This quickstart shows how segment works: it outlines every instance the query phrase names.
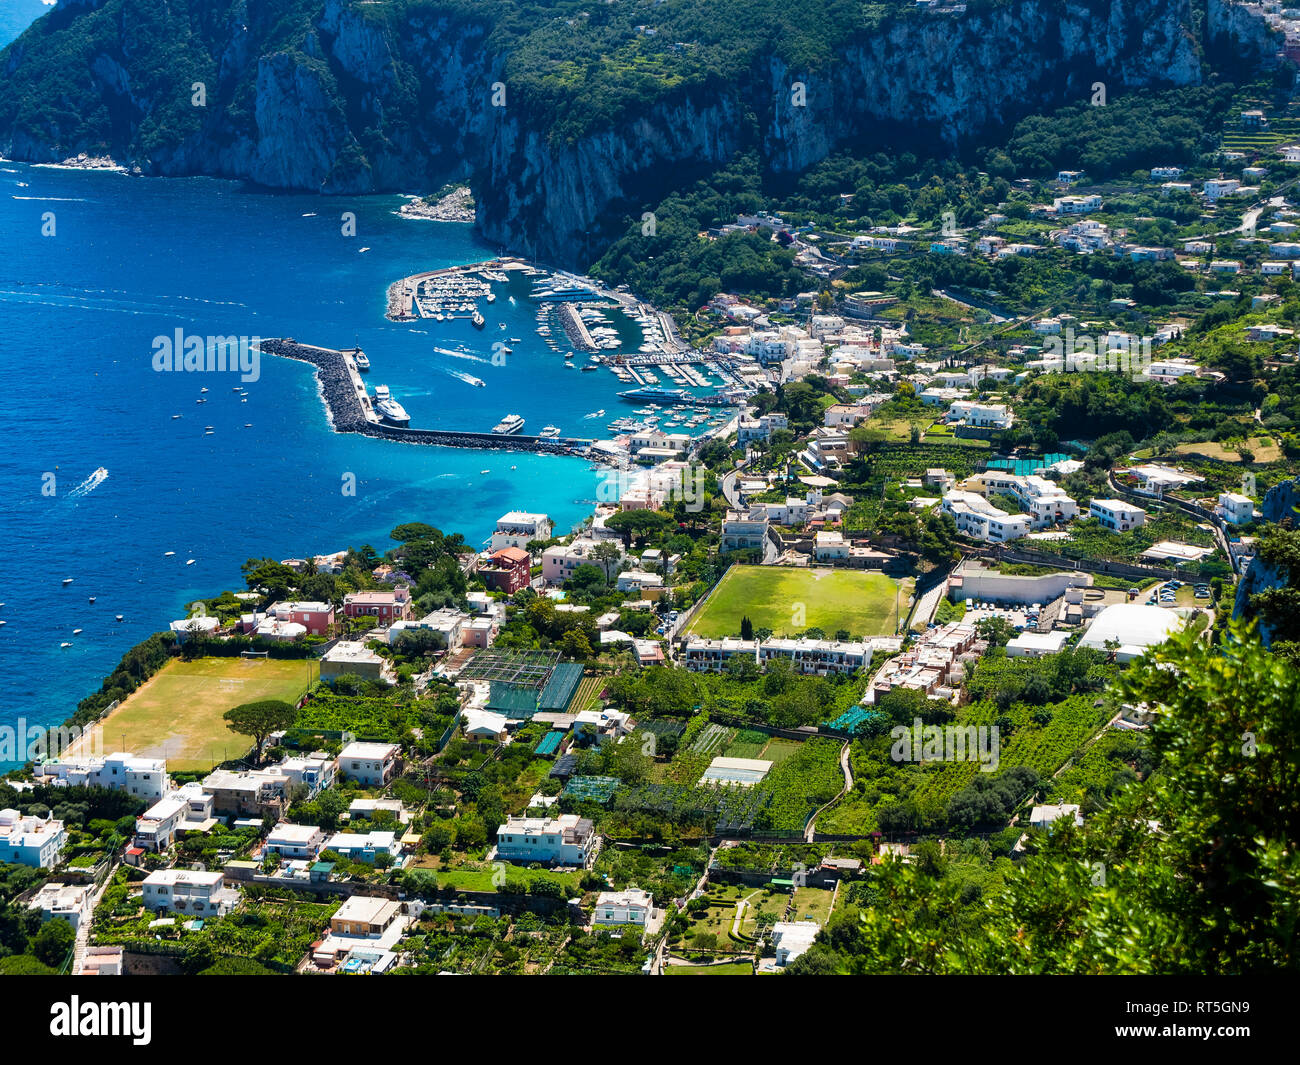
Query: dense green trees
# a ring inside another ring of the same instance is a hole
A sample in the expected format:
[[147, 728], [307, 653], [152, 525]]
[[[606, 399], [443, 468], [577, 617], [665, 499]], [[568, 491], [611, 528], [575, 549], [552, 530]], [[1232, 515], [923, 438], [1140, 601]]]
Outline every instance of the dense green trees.
[[[1154, 768], [1148, 779], [1119, 786], [1109, 807], [1089, 819], [1081, 830], [1068, 824], [1030, 840], [1030, 856], [998, 886], [973, 898], [960, 881], [939, 871], [892, 862], [878, 868], [835, 916], [812, 950], [791, 967], [791, 972], [932, 973], [1232, 973], [1290, 971], [1297, 966], [1295, 931], [1300, 914], [1300, 861], [1293, 843], [1300, 835], [1300, 745], [1300, 676], [1285, 660], [1266, 651], [1257, 636], [1236, 624], [1218, 647], [1183, 633], [1132, 667], [1117, 683], [1116, 700], [1160, 708], [1152, 728]], [[960, 811], [977, 814], [981, 795], [963, 795]]]

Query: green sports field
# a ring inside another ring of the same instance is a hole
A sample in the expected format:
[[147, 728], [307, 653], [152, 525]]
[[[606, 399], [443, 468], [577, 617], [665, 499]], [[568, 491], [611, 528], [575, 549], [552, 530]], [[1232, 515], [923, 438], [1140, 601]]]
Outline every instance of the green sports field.
[[251, 741], [228, 730], [222, 715], [234, 706], [263, 699], [279, 699], [294, 703], [317, 678], [318, 664], [314, 659], [255, 659], [216, 657], [190, 661], [172, 660], [127, 699], [102, 722], [104, 752], [123, 750], [142, 756], [166, 757], [169, 769], [185, 771], [206, 770], [221, 761], [241, 755], [250, 747]]
[[810, 628], [821, 628], [830, 639], [841, 629], [855, 636], [893, 635], [896, 631], [900, 612], [905, 620], [914, 583], [912, 578], [895, 579], [879, 573], [854, 570], [800, 569], [786, 567], [734, 566], [729, 569], [689, 628], [691, 634], [709, 638], [740, 635], [742, 617], [748, 616], [756, 629], [766, 628], [781, 636], [794, 636]]

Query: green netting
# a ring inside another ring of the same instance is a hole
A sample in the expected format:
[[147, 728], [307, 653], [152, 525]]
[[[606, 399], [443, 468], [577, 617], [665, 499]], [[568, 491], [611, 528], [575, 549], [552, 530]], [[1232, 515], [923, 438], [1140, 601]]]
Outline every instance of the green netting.
[[1004, 459], [1000, 458], [990, 459], [987, 464], [988, 469], [1004, 470], [1018, 476], [1028, 476], [1034, 474], [1051, 465], [1072, 458], [1068, 453], [1050, 453], [1041, 457], [1025, 459]]
[[497, 681], [490, 684], [490, 693], [487, 705], [489, 709], [514, 719], [529, 718], [538, 711], [538, 691], [534, 688]]
[[562, 793], [584, 800], [593, 800], [603, 804], [609, 801], [620, 782], [617, 777], [603, 776], [576, 776], [567, 781]]
[[564, 711], [568, 706], [583, 677], [583, 666], [579, 663], [561, 663], [556, 665], [542, 691], [538, 705], [539, 709], [547, 711]]

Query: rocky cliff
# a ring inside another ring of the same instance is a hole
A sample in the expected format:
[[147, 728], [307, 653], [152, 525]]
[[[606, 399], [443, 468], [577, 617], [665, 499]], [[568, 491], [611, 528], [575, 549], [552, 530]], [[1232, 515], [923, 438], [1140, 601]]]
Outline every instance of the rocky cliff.
[[[1137, 87], [1193, 85], [1202, 78], [1203, 48], [1193, 33], [1190, 0], [1005, 0], [954, 14], [905, 10], [836, 42], [830, 61], [802, 65], [761, 54], [736, 78], [699, 77], [657, 87], [575, 136], [560, 136], [512, 81], [511, 56], [495, 36], [492, 11], [423, 4], [373, 5], [351, 0], [131, 0], [61, 0], [60, 7], [0, 56], [0, 150], [11, 157], [44, 162], [83, 152], [108, 154], [156, 175], [203, 173], [248, 179], [267, 186], [344, 193], [389, 190], [422, 191], [448, 179], [470, 179], [484, 235], [518, 252], [584, 266], [596, 255], [611, 219], [672, 188], [686, 176], [723, 162], [743, 144], [756, 144], [773, 172], [801, 170], [842, 144], [871, 145], [897, 132], [951, 146], [1036, 110], [1089, 99], [1097, 81], [1112, 95]], [[1211, 0], [1207, 33], [1241, 36], [1247, 27], [1236, 8]]]
[[[1250, 603], [1252, 597], [1270, 589], [1288, 587], [1291, 582], [1290, 574], [1275, 565], [1271, 565], [1263, 558], [1257, 556], [1251, 560], [1237, 587], [1233, 612], [1233, 617], [1251, 616]], [[1300, 523], [1300, 477], [1277, 484], [1266, 492], [1261, 505], [1262, 520], [1276, 524], [1286, 519]], [[1261, 633], [1267, 643], [1271, 641], [1272, 633], [1268, 625], [1261, 623]]]

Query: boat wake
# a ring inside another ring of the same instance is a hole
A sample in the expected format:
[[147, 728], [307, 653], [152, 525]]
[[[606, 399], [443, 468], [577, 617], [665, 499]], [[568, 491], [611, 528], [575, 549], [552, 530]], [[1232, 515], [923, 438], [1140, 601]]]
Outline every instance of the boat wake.
[[482, 357], [468, 352], [466, 352], [434, 346], [433, 350], [438, 353], [457, 358], [484, 363], [490, 361]]
[[485, 382], [481, 379], [473, 375], [466, 372], [444, 367], [441, 369], [450, 376], [464, 383], [477, 387], [485, 387]]
[[108, 476], [108, 470], [100, 466], [86, 479], [71, 490], [68, 494], [68, 499], [77, 499], [82, 498], [97, 488]]

